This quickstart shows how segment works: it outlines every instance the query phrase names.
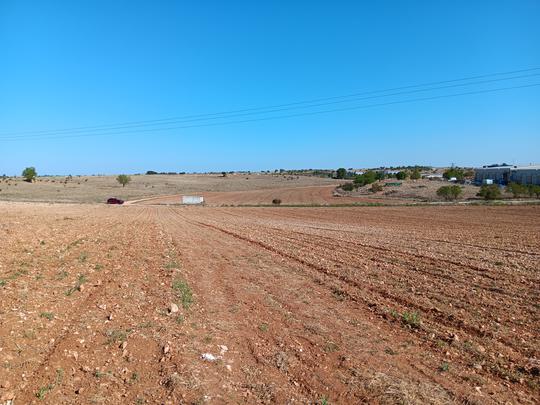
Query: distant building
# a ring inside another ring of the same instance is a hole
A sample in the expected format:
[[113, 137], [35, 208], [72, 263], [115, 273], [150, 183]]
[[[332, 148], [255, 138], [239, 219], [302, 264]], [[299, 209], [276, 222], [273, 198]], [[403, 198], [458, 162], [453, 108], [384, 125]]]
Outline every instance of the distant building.
[[495, 184], [506, 185], [510, 183], [517, 183], [526, 185], [531, 184], [540, 185], [540, 165], [533, 165], [529, 166], [500, 166], [484, 167], [475, 169], [475, 183], [480, 184]]
[[540, 165], [532, 165], [530, 166], [522, 166], [511, 170], [510, 179], [511, 182], [528, 185], [529, 184], [540, 185]]

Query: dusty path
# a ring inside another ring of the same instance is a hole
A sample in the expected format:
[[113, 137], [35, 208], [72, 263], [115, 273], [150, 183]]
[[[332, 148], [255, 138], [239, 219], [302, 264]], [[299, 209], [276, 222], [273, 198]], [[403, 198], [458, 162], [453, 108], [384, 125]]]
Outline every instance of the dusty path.
[[[318, 209], [226, 208], [64, 206], [4, 204], [0, 228], [0, 242], [5, 248], [0, 255], [0, 398], [15, 397], [15, 404], [38, 403], [255, 403], [259, 402], [342, 403], [535, 403], [539, 398], [538, 358], [539, 310], [540, 209], [536, 207], [429, 207]], [[215, 361], [203, 361], [203, 352], [220, 357]], [[178, 304], [179, 312], [170, 313], [170, 303]]]

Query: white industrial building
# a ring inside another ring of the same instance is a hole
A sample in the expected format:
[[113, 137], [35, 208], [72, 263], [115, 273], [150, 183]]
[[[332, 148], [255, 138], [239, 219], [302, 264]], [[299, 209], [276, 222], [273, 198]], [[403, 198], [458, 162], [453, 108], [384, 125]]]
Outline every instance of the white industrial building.
[[540, 185], [540, 165], [531, 165], [529, 166], [494, 166], [490, 167], [486, 166], [475, 169], [475, 183], [480, 184], [497, 184], [506, 185], [510, 183], [515, 183], [527, 185], [530, 184]]

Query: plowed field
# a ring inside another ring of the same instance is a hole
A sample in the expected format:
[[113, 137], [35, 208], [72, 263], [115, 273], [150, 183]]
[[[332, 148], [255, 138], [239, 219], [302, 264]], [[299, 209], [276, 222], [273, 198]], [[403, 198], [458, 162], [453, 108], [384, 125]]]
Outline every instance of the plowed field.
[[[387, 204], [395, 204], [411, 202], [411, 200], [399, 199], [390, 199], [379, 196], [368, 195], [356, 196], [334, 196], [336, 185], [324, 186], [294, 187], [261, 190], [236, 191], [214, 192], [202, 192], [193, 194], [204, 196], [205, 205], [216, 206], [259, 205], [271, 205], [274, 199], [280, 199], [282, 204], [287, 205], [334, 205], [382, 203]], [[168, 196], [153, 197], [132, 202], [145, 205], [172, 205], [181, 203], [181, 195], [172, 195]]]
[[406, 403], [417, 404], [476, 403], [538, 403], [540, 399], [540, 268], [540, 207], [477, 207], [223, 208], [209, 207], [62, 205], [0, 203], [0, 403], [91, 404], [266, 403]]

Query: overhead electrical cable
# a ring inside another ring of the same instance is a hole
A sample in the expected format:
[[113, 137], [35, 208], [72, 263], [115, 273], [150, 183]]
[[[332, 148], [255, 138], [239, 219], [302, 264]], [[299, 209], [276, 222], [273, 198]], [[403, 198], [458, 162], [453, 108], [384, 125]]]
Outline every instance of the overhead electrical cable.
[[79, 134], [51, 135], [30, 135], [24, 138], [18, 137], [0, 137], [0, 140], [7, 141], [26, 139], [58, 139], [88, 137], [116, 135], [153, 132], [192, 128], [208, 127], [271, 120], [315, 115], [377, 107], [440, 99], [495, 92], [502, 91], [540, 86], [540, 82], [522, 85], [472, 91], [409, 99], [393, 101], [388, 102], [347, 107], [290, 114], [231, 121], [197, 124], [181, 126], [175, 126], [163, 128], [152, 128], [124, 131], [95, 133]]
[[[346, 103], [377, 98], [390, 97], [421, 92], [440, 90], [448, 88], [470, 86], [508, 80], [521, 79], [540, 75], [540, 73], [535, 73], [474, 82], [458, 83], [469, 80], [536, 71], [540, 70], [540, 67], [480, 75], [435, 82], [397, 87], [388, 89], [354, 93], [346, 95], [314, 99], [263, 107], [249, 108], [214, 113], [190, 115], [160, 119], [135, 121], [113, 124], [109, 124], [49, 130], [14, 132], [3, 132], [0, 136], [16, 137], [18, 135], [59, 135], [65, 133], [74, 134], [79, 133], [109, 131], [113, 130], [151, 126], [168, 125], [178, 123], [216, 120], [253, 115], [266, 114], [297, 109], [305, 109], [335, 104]], [[435, 87], [420, 88], [444, 83], [457, 83], [451, 85]], [[400, 91], [388, 94], [380, 94], [400, 90], [413, 89], [417, 90]], [[361, 98], [358, 96], [367, 96]]]

